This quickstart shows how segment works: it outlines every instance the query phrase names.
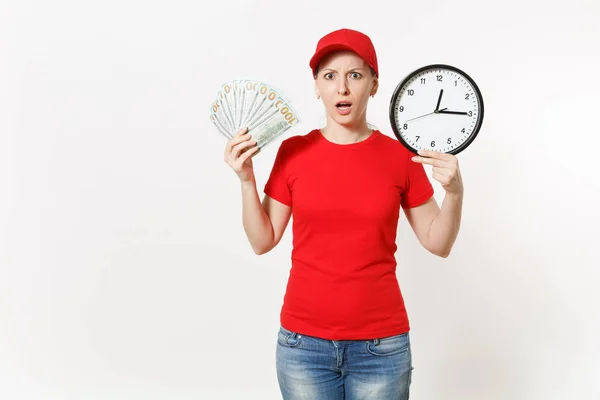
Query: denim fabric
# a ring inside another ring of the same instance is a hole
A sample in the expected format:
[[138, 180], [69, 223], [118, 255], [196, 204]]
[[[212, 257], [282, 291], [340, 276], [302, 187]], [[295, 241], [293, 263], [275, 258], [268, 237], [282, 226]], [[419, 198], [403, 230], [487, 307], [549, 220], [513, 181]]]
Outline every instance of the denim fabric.
[[277, 376], [283, 400], [354, 400], [363, 399], [386, 400], [404, 400], [409, 398], [409, 387], [411, 382], [412, 364], [410, 340], [408, 332], [395, 336], [365, 340], [327, 340], [300, 334], [280, 327], [277, 340], [276, 359]]

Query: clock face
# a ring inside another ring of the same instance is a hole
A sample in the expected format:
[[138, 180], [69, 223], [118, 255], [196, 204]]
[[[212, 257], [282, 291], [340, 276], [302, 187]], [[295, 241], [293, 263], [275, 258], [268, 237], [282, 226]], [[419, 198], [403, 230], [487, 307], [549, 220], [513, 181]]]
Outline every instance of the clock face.
[[396, 137], [410, 150], [414, 152], [424, 149], [456, 154], [463, 150], [473, 141], [480, 129], [483, 118], [483, 99], [475, 82], [463, 71], [449, 65], [437, 64], [421, 68], [406, 76], [395, 90], [390, 103], [390, 121]]

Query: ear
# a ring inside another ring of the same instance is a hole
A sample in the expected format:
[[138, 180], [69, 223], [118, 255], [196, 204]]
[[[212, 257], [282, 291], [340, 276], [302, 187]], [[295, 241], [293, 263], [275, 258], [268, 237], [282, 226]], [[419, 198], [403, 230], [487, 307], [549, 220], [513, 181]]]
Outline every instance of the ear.
[[378, 78], [376, 77], [374, 77], [374, 80], [373, 87], [372, 87], [370, 95], [373, 96], [377, 93], [379, 85]]
[[315, 94], [317, 98], [320, 98], [320, 92], [316, 84], [316, 79], [315, 81], [315, 85], [314, 90], [315, 88]]

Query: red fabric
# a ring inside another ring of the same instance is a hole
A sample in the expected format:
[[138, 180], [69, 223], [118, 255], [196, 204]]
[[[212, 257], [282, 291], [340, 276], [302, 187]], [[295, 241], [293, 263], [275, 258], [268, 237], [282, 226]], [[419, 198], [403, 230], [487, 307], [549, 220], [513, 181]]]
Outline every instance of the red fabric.
[[422, 165], [410, 160], [413, 155], [398, 141], [376, 130], [362, 142], [344, 145], [336, 144], [325, 138], [319, 130], [313, 130], [310, 134], [294, 136], [282, 141], [264, 191], [269, 197], [292, 207], [293, 237], [292, 263], [279, 321], [287, 329], [307, 335], [333, 340], [357, 340], [390, 336], [410, 331], [409, 321], [396, 275], [396, 236], [400, 207], [408, 208], [420, 205], [431, 197], [434, 191]]
[[314, 75], [317, 67], [324, 56], [333, 51], [342, 50], [349, 50], [354, 52], [367, 62], [374, 70], [376, 74], [379, 78], [377, 55], [371, 39], [365, 33], [350, 29], [339, 29], [328, 34], [321, 38], [318, 43], [314, 54], [309, 63]]

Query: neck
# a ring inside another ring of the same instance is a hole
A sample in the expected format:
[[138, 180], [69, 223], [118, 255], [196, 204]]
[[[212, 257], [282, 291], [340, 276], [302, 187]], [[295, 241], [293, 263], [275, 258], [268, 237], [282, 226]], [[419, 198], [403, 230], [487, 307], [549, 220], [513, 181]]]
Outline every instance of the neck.
[[362, 141], [372, 134], [373, 130], [368, 127], [366, 120], [363, 120], [359, 123], [351, 125], [342, 125], [329, 118], [328, 119], [327, 125], [321, 129], [322, 134], [329, 140], [338, 144], [350, 144]]

